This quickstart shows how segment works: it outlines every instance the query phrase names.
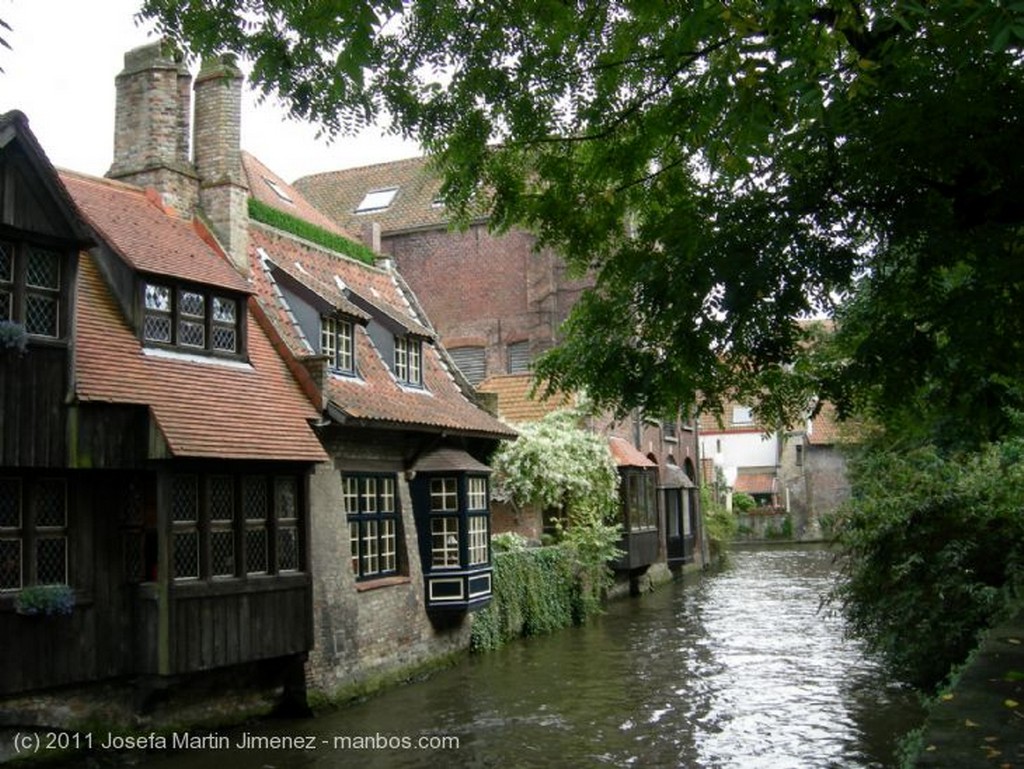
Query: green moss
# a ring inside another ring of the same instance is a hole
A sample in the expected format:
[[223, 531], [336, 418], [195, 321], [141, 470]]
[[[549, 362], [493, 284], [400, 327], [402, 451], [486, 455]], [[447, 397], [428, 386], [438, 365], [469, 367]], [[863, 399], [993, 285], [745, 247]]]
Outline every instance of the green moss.
[[311, 689], [307, 693], [307, 703], [314, 714], [321, 714], [368, 697], [392, 687], [426, 677], [433, 673], [453, 665], [462, 658], [462, 652], [454, 652], [421, 662], [381, 672], [339, 687], [329, 692]]
[[375, 256], [372, 250], [361, 244], [312, 224], [307, 221], [274, 208], [254, 198], [249, 198], [248, 205], [249, 215], [251, 219], [290, 233], [304, 239], [357, 260], [370, 264], [374, 264]]

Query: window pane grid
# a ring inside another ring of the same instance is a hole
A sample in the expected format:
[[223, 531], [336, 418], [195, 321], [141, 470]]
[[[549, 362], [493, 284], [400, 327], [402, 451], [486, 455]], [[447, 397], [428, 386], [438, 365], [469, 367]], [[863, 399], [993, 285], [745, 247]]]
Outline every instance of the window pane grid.
[[353, 351], [354, 337], [354, 328], [352, 323], [348, 321], [339, 321], [337, 325], [337, 342], [336, 365], [339, 370], [349, 372], [354, 371], [354, 355]]
[[431, 518], [431, 544], [432, 566], [436, 568], [450, 568], [459, 566], [459, 533], [458, 518], [451, 516], [438, 517]]
[[178, 531], [173, 534], [173, 554], [174, 578], [178, 580], [199, 579], [199, 539], [198, 532], [193, 530], [187, 531]]
[[431, 511], [454, 511], [458, 509], [457, 496], [457, 478], [433, 478], [430, 483]]
[[210, 535], [210, 556], [211, 560], [210, 569], [212, 577], [235, 577], [235, 535], [233, 529], [227, 529], [214, 529]]
[[383, 519], [381, 523], [380, 548], [381, 571], [388, 572], [395, 572], [397, 565], [397, 553], [396, 522], [392, 519]]
[[0, 528], [20, 528], [22, 523], [21, 506], [21, 481], [17, 478], [0, 478]]
[[27, 333], [41, 336], [58, 337], [59, 309], [59, 298], [56, 296], [27, 293], [25, 300], [25, 329]]
[[488, 509], [487, 488], [487, 482], [485, 478], [473, 477], [468, 479], [468, 508], [472, 510], [484, 510]]
[[262, 574], [268, 572], [268, 543], [267, 532], [265, 528], [250, 528], [245, 532], [246, 564], [247, 574]]
[[282, 526], [278, 528], [277, 543], [278, 572], [298, 571], [300, 566], [299, 532], [297, 526]]
[[0, 591], [17, 590], [22, 587], [22, 540], [18, 538], [0, 538]]
[[349, 515], [356, 514], [359, 512], [359, 503], [358, 478], [349, 476], [342, 479], [342, 495], [344, 512]]
[[142, 334], [145, 341], [224, 353], [235, 353], [239, 351], [241, 335], [238, 299], [204, 293], [198, 289], [174, 289], [170, 286], [146, 283], [143, 288], [143, 309]]
[[35, 507], [35, 522], [37, 527], [66, 527], [66, 488], [64, 479], [44, 479], [37, 484], [34, 497]]
[[397, 509], [394, 477], [372, 475], [344, 475], [342, 479], [342, 492], [344, 509], [349, 522], [351, 566], [356, 577], [362, 579], [396, 572], [398, 568], [397, 545]]
[[468, 520], [468, 555], [469, 565], [488, 564], [488, 522], [486, 516], [470, 516]]
[[13, 270], [14, 250], [13, 245], [5, 241], [0, 241], [0, 284], [9, 284], [13, 282]]
[[395, 375], [398, 380], [403, 381], [408, 381], [408, 340], [403, 337], [395, 337], [394, 362]]
[[378, 522], [373, 520], [362, 521], [363, 533], [362, 541], [363, 545], [363, 575], [373, 575], [379, 573], [378, 548]]
[[30, 287], [56, 290], [60, 289], [60, 256], [55, 252], [35, 247], [28, 248], [28, 256], [26, 266], [26, 285]]

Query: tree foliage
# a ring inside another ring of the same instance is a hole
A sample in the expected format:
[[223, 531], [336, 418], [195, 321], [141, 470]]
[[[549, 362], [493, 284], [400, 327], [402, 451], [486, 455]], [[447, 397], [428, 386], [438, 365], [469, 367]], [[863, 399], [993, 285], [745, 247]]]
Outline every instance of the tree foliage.
[[[199, 54], [231, 49], [253, 60], [252, 80], [267, 93], [278, 92], [297, 117], [317, 122], [331, 135], [387, 118], [394, 131], [420, 138], [444, 174], [447, 203], [458, 214], [484, 204], [496, 228], [525, 224], [597, 283], [572, 312], [562, 345], [543, 360], [538, 371], [554, 389], [586, 389], [598, 405], [667, 411], [692, 401], [714, 410], [728, 394], [759, 401], [766, 422], [792, 415], [812, 389], [848, 407], [858, 398], [883, 411], [913, 395], [928, 396], [999, 431], [1002, 405], [1020, 405], [1023, 269], [1020, 236], [1024, 215], [1023, 4], [1006, 0], [758, 0], [664, 3], [629, 0], [532, 0], [514, 3], [478, 3], [465, 0], [259, 1], [145, 0], [142, 13]], [[854, 295], [861, 300], [847, 317], [851, 330], [825, 370], [797, 364], [803, 339], [798, 316], [830, 311]]]

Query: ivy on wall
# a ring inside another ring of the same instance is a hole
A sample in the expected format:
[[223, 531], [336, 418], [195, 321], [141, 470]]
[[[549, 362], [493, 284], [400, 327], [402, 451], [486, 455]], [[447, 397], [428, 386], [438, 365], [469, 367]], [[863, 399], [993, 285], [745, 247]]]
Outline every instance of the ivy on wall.
[[602, 584], [575, 556], [573, 547], [551, 546], [539, 548], [520, 548], [494, 554], [493, 597], [488, 607], [474, 615], [470, 647], [475, 651], [493, 650], [517, 638], [544, 634], [575, 624], [581, 624], [600, 610]]

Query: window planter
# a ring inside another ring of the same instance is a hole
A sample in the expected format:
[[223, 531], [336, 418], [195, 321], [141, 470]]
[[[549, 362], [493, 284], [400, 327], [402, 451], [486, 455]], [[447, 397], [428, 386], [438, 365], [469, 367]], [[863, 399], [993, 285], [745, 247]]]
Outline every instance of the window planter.
[[27, 332], [22, 324], [6, 320], [0, 322], [0, 351], [9, 351], [16, 352], [20, 354], [25, 353], [27, 348], [28, 336]]
[[75, 604], [75, 594], [73, 589], [67, 585], [37, 585], [24, 588], [16, 595], [14, 604], [16, 613], [26, 616], [58, 616], [71, 614]]

